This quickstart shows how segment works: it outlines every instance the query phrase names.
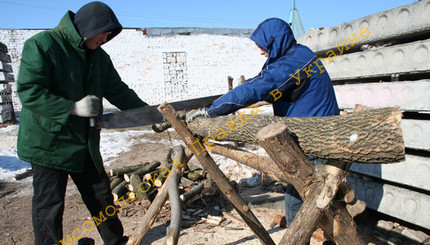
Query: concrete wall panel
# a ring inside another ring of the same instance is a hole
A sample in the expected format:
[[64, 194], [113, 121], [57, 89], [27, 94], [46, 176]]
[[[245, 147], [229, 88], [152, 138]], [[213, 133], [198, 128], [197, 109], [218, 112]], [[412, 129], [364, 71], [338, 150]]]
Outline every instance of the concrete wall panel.
[[425, 111], [430, 112], [430, 79], [424, 79], [426, 80], [396, 82], [351, 84], [347, 85], [336, 85], [335, 88], [336, 95], [340, 109], [351, 109], [357, 104], [365, 105], [374, 108], [397, 106], [399, 106], [406, 111]]
[[391, 185], [373, 181], [369, 179], [357, 176], [348, 176], [348, 182], [355, 191], [357, 198], [366, 202], [368, 208], [387, 214], [408, 222], [430, 229], [430, 196], [422, 193], [399, 187]]
[[412, 149], [430, 151], [430, 121], [424, 120], [419, 120], [403, 119], [401, 122], [402, 132], [403, 130], [404, 142], [405, 146]]
[[361, 173], [381, 179], [401, 184], [406, 185], [425, 190], [430, 191], [430, 159], [425, 157], [418, 156], [412, 155], [406, 155], [406, 160], [402, 162], [395, 163], [389, 164], [364, 164], [356, 163], [352, 164], [350, 170], [357, 173]]
[[430, 39], [410, 43], [375, 49], [338, 56], [333, 61], [329, 61], [326, 58], [326, 68], [329, 73], [332, 80], [343, 80], [364, 78], [386, 76], [390, 76], [395, 73], [404, 74], [413, 74], [430, 72]]
[[430, 12], [430, 0], [422, 0], [414, 3], [378, 13], [335, 26], [330, 28], [326, 28], [321, 30], [311, 29], [303, 36], [298, 38], [298, 42], [308, 46], [314, 51], [321, 53], [333, 48], [337, 45], [340, 45], [342, 41], [350, 37], [355, 33], [359, 36], [359, 30], [363, 27], [368, 27], [371, 33], [368, 37], [360, 38], [360, 44], [376, 42], [381, 40], [396, 39], [403, 36], [411, 36], [421, 34], [430, 31], [430, 19], [428, 15]]

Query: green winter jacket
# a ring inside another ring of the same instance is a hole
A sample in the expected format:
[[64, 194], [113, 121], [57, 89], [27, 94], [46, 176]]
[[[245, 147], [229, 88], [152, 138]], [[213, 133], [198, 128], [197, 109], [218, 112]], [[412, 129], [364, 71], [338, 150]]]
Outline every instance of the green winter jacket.
[[89, 126], [89, 119], [81, 117], [70, 115], [75, 103], [87, 95], [95, 95], [100, 98], [104, 97], [111, 103], [122, 110], [140, 107], [147, 105], [126, 84], [122, 82], [108, 54], [100, 47], [91, 51], [86, 51], [78, 47], [82, 40], [73, 23], [74, 13], [69, 11], [62, 19], [56, 28], [39, 33], [27, 40], [24, 45], [17, 84], [17, 90], [22, 106], [17, 146], [19, 158], [30, 163], [56, 169], [74, 172], [83, 172], [85, 159], [89, 152], [99, 172], [104, 171], [103, 164], [99, 149], [100, 130]]

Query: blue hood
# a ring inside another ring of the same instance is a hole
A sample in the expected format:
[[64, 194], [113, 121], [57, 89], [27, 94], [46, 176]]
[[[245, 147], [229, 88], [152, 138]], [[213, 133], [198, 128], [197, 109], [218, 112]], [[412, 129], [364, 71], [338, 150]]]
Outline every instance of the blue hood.
[[272, 63], [281, 57], [285, 55], [288, 51], [292, 49], [296, 43], [293, 33], [288, 23], [280, 19], [276, 18], [270, 18], [261, 23], [255, 30], [249, 38], [269, 52], [269, 56], [268, 59], [264, 65], [268, 65]]

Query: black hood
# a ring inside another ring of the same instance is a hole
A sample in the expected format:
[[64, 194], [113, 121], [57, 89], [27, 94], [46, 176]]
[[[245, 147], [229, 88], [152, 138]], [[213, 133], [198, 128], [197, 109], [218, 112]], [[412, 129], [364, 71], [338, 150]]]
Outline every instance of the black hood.
[[83, 39], [82, 43], [98, 34], [105, 32], [112, 32], [107, 38], [106, 42], [107, 42], [120, 33], [122, 29], [122, 27], [111, 8], [107, 5], [98, 1], [94, 1], [96, 2], [91, 2], [81, 7], [76, 13], [74, 17], [74, 23], [79, 33]]

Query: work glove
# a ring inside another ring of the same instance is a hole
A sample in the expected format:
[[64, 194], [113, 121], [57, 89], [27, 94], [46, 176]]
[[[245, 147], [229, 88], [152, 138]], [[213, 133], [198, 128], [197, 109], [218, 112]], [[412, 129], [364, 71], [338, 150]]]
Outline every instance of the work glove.
[[85, 117], [93, 117], [98, 115], [101, 107], [101, 101], [97, 96], [91, 95], [87, 95], [82, 99], [76, 102], [75, 103], [74, 114], [78, 116]]
[[209, 116], [206, 110], [206, 108], [202, 107], [204, 108], [195, 109], [188, 112], [185, 117], [185, 121], [188, 123], [189, 123], [193, 120], [198, 117], [205, 117], [209, 118]]

